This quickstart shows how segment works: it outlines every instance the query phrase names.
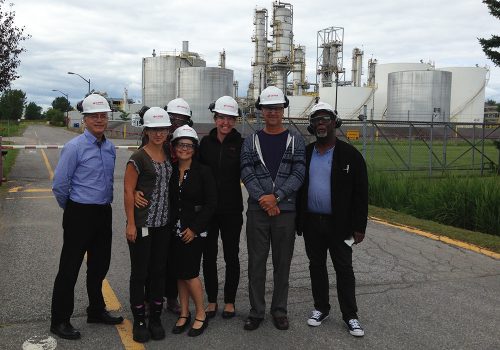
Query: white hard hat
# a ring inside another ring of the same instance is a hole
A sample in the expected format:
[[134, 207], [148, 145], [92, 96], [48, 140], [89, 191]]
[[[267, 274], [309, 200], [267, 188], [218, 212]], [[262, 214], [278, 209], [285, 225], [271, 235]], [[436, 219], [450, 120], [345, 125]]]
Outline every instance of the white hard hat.
[[215, 112], [226, 115], [238, 117], [239, 115], [237, 102], [231, 97], [229, 96], [221, 96], [215, 103], [215, 105], [212, 111]]
[[184, 99], [180, 98], [176, 98], [176, 99], [170, 101], [167, 105], [167, 112], [170, 113], [178, 114], [183, 115], [190, 117], [191, 117], [191, 111], [189, 105]]
[[92, 94], [88, 96], [82, 101], [82, 114], [88, 114], [104, 112], [111, 112], [108, 102], [104, 97], [98, 94]]
[[143, 119], [143, 127], [167, 127], [171, 126], [170, 118], [167, 112], [163, 108], [157, 107], [150, 107], [145, 113]]
[[274, 86], [269, 86], [262, 91], [259, 98], [261, 100], [259, 101], [260, 105], [286, 104], [286, 100], [284, 94], [282, 90]]
[[330, 104], [323, 102], [319, 102], [313, 106], [310, 112], [309, 117], [310, 118], [317, 112], [321, 110], [324, 110], [328, 112], [334, 116], [336, 116], [336, 114], [333, 108]]
[[176, 129], [173, 134], [172, 141], [171, 139], [172, 142], [180, 138], [189, 138], [193, 139], [197, 142], [199, 141], [198, 136], [195, 130], [187, 125], [183, 125]]

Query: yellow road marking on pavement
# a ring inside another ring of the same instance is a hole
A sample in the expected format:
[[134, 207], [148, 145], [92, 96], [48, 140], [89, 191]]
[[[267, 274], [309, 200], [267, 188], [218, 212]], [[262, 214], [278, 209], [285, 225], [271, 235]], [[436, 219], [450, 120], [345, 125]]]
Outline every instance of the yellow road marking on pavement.
[[103, 281], [102, 290], [104, 299], [108, 310], [112, 311], [116, 311], [120, 309], [121, 305], [116, 296], [109, 283], [105, 278]]
[[117, 328], [123, 344], [126, 350], [143, 350], [146, 348], [140, 343], [138, 343], [133, 340], [133, 325], [131, 321], [127, 319], [125, 319], [123, 323], [119, 325], [116, 325], [116, 329]]
[[8, 190], [9, 193], [13, 193], [17, 192], [24, 187], [20, 186], [16, 186], [18, 187], [14, 187]]
[[52, 192], [52, 189], [48, 188], [34, 188], [32, 189], [27, 189], [22, 192], [26, 192], [33, 193], [48, 192]]
[[401, 225], [393, 224], [376, 217], [370, 216], [369, 218], [373, 221], [389, 226], [401, 229], [405, 231], [426, 237], [435, 240], [440, 241], [462, 248], [469, 250], [491, 257], [495, 259], [500, 259], [500, 254], [472, 244], [449, 238], [449, 237], [434, 234], [411, 227], [405, 225]]
[[54, 198], [54, 196], [21, 196], [17, 197], [8, 197], [4, 198], [7, 200], [22, 199], [45, 199]]
[[54, 174], [50, 164], [46, 155], [46, 154], [43, 149], [41, 149], [41, 153], [43, 158], [45, 162], [45, 164], [49, 173], [49, 179], [52, 181]]

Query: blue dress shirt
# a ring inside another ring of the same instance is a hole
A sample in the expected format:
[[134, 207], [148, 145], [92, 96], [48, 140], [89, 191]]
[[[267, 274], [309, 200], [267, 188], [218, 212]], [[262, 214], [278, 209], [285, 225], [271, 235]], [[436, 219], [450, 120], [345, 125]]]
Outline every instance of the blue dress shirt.
[[331, 175], [334, 147], [323, 154], [321, 154], [314, 148], [310, 162], [309, 173], [308, 200], [308, 211], [312, 213], [321, 214], [332, 214], [331, 195], [332, 195], [331, 188]]
[[110, 204], [113, 200], [113, 188], [116, 153], [113, 143], [103, 137], [101, 142], [86, 129], [84, 133], [67, 142], [62, 150], [58, 164], [55, 171], [52, 190], [60, 207], [64, 209], [68, 199], [81, 204]]

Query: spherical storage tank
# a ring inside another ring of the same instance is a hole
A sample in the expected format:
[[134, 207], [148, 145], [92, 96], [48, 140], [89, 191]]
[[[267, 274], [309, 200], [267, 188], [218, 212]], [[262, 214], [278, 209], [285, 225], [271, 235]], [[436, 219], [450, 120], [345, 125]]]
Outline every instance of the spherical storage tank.
[[180, 81], [179, 96], [185, 99], [190, 105], [192, 112], [192, 118], [194, 123], [213, 123], [213, 115], [208, 109], [209, 104], [213, 102], [220, 97], [225, 95], [232, 96], [233, 88], [233, 70], [225, 69], [214, 67], [190, 67], [180, 69]]
[[452, 76], [451, 72], [435, 70], [427, 70], [425, 71], [407, 71], [389, 73], [388, 80], [387, 113], [387, 120], [400, 121], [434, 121], [438, 122], [449, 121], [450, 111], [451, 89], [451, 84]]

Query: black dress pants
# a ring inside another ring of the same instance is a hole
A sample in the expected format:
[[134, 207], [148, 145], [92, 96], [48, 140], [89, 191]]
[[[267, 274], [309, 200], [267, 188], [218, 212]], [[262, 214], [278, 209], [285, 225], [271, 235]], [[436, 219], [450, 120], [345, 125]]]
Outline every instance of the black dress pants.
[[238, 287], [240, 276], [239, 247], [241, 230], [243, 222], [242, 212], [215, 214], [207, 230], [207, 235], [203, 252], [203, 270], [205, 287], [209, 303], [216, 303], [218, 294], [218, 271], [217, 264], [219, 231], [222, 239], [225, 267], [224, 303], [234, 303]]
[[330, 309], [329, 296], [329, 283], [327, 267], [327, 253], [329, 250], [336, 274], [337, 294], [341, 312], [344, 321], [358, 317], [355, 293], [355, 278], [352, 265], [352, 248], [347, 245], [343, 239], [339, 238], [333, 230], [333, 219], [331, 215], [308, 214], [306, 216], [305, 228], [303, 232], [307, 255], [309, 259], [309, 265], [313, 296], [315, 309], [324, 313], [329, 313]]
[[148, 228], [148, 235], [142, 238], [142, 228], [137, 226], [137, 237], [135, 242], [128, 241], [131, 263], [130, 288], [130, 304], [133, 306], [142, 305], [145, 300], [145, 285], [149, 292], [148, 301], [152, 301], [163, 302], [166, 270], [167, 254], [171, 233], [166, 226], [161, 227]]
[[58, 273], [55, 280], [52, 298], [51, 315], [51, 321], [53, 325], [70, 320], [74, 307], [74, 289], [85, 253], [87, 253], [87, 276], [86, 281], [89, 305], [86, 311], [90, 314], [99, 314], [106, 308], [102, 292], [102, 283], [109, 269], [111, 253], [112, 233], [112, 210], [110, 205], [81, 204], [68, 200], [63, 216], [64, 241], [61, 254]]

